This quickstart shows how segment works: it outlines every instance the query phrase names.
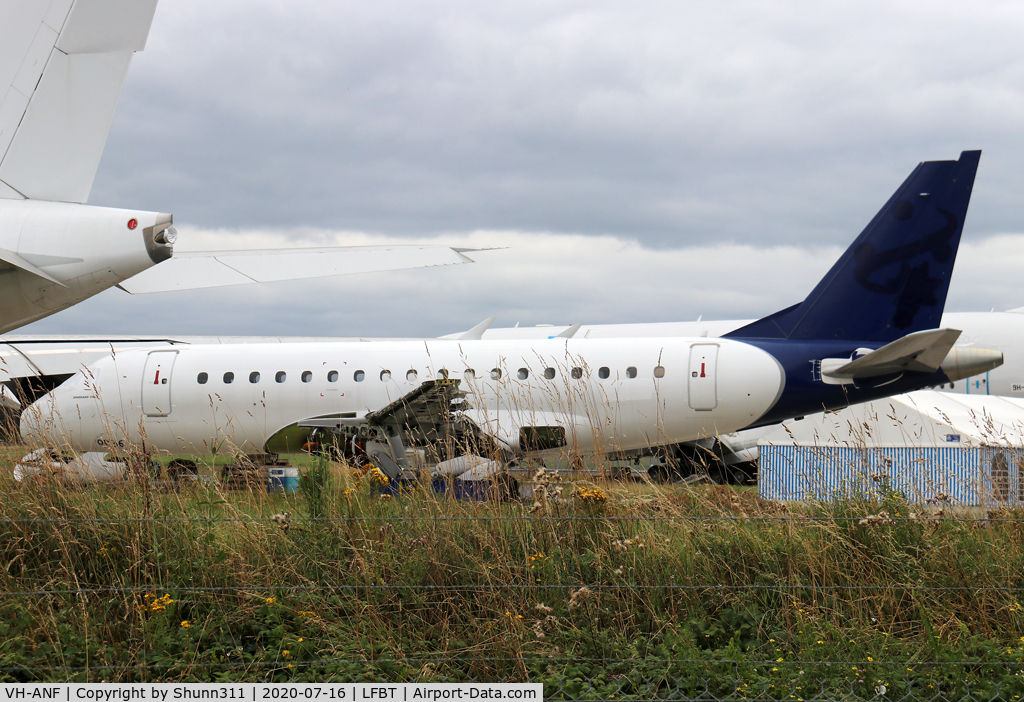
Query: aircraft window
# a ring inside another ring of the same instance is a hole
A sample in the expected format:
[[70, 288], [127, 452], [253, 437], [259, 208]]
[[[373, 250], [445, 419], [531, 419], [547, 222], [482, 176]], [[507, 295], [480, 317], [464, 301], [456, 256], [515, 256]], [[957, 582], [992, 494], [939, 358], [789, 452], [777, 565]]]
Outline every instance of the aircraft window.
[[223, 381], [225, 384], [229, 384], [233, 382], [234, 378], [234, 372], [226, 372], [223, 376]]
[[608, 379], [610, 375], [610, 371], [608, 367], [601, 367], [598, 374], [600, 379]]
[[260, 373], [255, 371], [250, 373], [249, 378], [249, 382], [254, 384], [260, 382]]
[[524, 368], [520, 368], [517, 373], [518, 380], [524, 380], [528, 379], [529, 375], [528, 369]]
[[276, 383], [284, 383], [286, 379], [286, 372], [282, 371], [278, 371], [275, 376]]
[[654, 376], [657, 378], [663, 378], [665, 375], [665, 369], [663, 366], [659, 365], [654, 368]]
[[312, 371], [303, 371], [302, 376], [301, 374], [301, 379], [303, 383], [307, 383], [311, 382], [313, 375]]
[[197, 377], [197, 382], [200, 384], [206, 384], [208, 380], [208, 374], [205, 372], [200, 372]]
[[391, 374], [390, 370], [382, 370], [380, 374], [380, 380], [385, 382], [391, 380]]
[[329, 371], [327, 376], [328, 382], [334, 383], [338, 381], [339, 375], [338, 370]]
[[417, 381], [418, 377], [418, 372], [414, 369], [412, 369], [407, 372], [406, 377], [408, 382], [413, 382]]
[[449, 375], [448, 370], [444, 368], [441, 368], [437, 373], [437, 377], [441, 379], [448, 379]]
[[555, 378], [556, 373], [554, 368], [549, 367], [545, 369], [544, 374], [545, 378], [550, 380]]
[[365, 372], [362, 370], [356, 370], [353, 375], [355, 382], [362, 382], [365, 378]]
[[626, 368], [626, 374], [627, 378], [637, 378], [637, 371], [636, 367], [631, 367]]
[[571, 377], [574, 379], [581, 379], [583, 376], [583, 372], [582, 368], [578, 367], [574, 367], [571, 372]]
[[475, 379], [475, 369], [466, 369], [464, 372], [464, 380], [471, 381]]
[[490, 375], [493, 380], [500, 380], [502, 376], [502, 372], [500, 368], [494, 368], [490, 371]]

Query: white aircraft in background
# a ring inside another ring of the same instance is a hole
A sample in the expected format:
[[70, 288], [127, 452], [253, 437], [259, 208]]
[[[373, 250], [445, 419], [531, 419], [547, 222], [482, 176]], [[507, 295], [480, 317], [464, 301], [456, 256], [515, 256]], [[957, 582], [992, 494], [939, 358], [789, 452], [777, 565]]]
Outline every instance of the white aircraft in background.
[[961, 332], [938, 327], [981, 152], [963, 152], [959, 160], [921, 163], [803, 302], [718, 337], [579, 338], [574, 327], [553, 338], [484, 340], [484, 324], [454, 340], [426, 340], [190, 346], [158, 350], [136, 349], [105, 356], [38, 401], [21, 416], [22, 436], [88, 452], [115, 446], [201, 455], [229, 449], [251, 453], [280, 450], [291, 441], [296, 449], [314, 430], [363, 435], [380, 448], [368, 454], [395, 480], [409, 469], [405, 448], [409, 443], [489, 452], [510, 460], [537, 448], [627, 455], [699, 440], [815, 412], [963, 379], [1000, 365], [999, 351], [953, 347]]
[[157, 0], [0, 0], [0, 334], [60, 311], [115, 285], [129, 292], [139, 293], [284, 280], [472, 262], [458, 249], [441, 246], [386, 246], [173, 253], [176, 236], [172, 214], [86, 206], [133, 52], [144, 50]]

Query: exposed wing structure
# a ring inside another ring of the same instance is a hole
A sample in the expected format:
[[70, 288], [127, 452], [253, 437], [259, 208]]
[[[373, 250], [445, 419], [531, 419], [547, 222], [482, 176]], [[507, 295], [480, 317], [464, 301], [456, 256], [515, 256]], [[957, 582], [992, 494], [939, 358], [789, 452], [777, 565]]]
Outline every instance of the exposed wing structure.
[[137, 294], [314, 278], [350, 274], [472, 263], [472, 259], [462, 253], [472, 249], [459, 249], [443, 246], [358, 246], [293, 249], [195, 252], [175, 253], [173, 258], [147, 270], [121, 283], [120, 287], [132, 294]]
[[377, 410], [339, 417], [315, 418], [298, 422], [298, 428], [328, 429], [338, 435], [353, 431], [364, 433], [380, 444], [388, 444], [390, 451], [367, 451], [370, 458], [392, 479], [414, 479], [415, 475], [407, 458], [407, 447], [412, 444], [424, 446], [457, 439], [459, 422], [455, 407], [464, 403], [466, 393], [459, 389], [460, 380], [437, 379], [426, 381], [408, 393]]
[[58, 0], [27, 2], [4, 0], [0, 7], [0, 198], [31, 199], [83, 203], [88, 199], [131, 58], [145, 47], [157, 0], [107, 0], [101, 3], [82, 0]]

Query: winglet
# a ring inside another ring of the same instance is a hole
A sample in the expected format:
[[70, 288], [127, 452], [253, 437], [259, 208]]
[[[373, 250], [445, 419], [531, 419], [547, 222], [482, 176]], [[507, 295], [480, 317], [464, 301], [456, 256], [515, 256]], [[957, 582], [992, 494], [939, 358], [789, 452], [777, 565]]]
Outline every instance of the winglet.
[[582, 326], [582, 323], [575, 323], [560, 333], [550, 338], [572, 338], [579, 330]]
[[469, 330], [459, 335], [448, 337], [459, 340], [481, 340], [484, 333], [493, 323], [497, 317], [489, 317]]

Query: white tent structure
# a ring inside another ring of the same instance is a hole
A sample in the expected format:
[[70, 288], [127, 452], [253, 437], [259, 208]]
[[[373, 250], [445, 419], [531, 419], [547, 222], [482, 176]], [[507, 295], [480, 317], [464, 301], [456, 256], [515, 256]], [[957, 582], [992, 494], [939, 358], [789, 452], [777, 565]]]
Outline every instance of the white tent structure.
[[773, 500], [821, 500], [878, 498], [885, 489], [900, 492], [912, 502], [962, 506], [996, 507], [1024, 505], [1024, 400], [991, 396], [950, 395], [928, 390], [786, 422], [759, 441], [759, 496]]

